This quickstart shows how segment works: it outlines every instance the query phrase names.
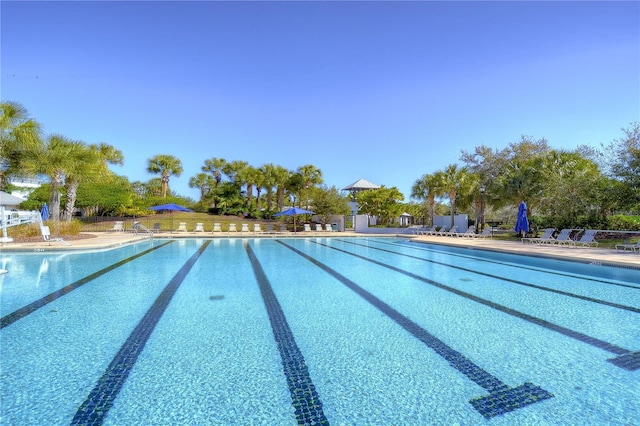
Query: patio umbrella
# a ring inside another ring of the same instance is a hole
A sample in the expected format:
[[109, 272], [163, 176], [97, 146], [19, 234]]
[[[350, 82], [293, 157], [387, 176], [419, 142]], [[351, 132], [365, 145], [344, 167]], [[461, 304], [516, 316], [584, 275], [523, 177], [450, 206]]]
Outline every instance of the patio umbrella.
[[41, 210], [41, 215], [42, 221], [44, 221], [48, 220], [50, 214], [49, 211], [48, 205], [45, 203], [44, 203]]
[[293, 216], [293, 224], [294, 234], [296, 231], [296, 216], [300, 214], [314, 214], [316, 213], [296, 207], [293, 207], [288, 209], [281, 212], [275, 214], [274, 216]]
[[523, 200], [519, 205], [515, 230], [518, 235], [522, 235], [529, 232], [529, 224], [527, 216], [527, 205]]
[[173, 229], [173, 211], [192, 212], [194, 211], [183, 206], [172, 203], [161, 205], [149, 207], [150, 210], [161, 211], [168, 211], [170, 212], [171, 222], [171, 229]]

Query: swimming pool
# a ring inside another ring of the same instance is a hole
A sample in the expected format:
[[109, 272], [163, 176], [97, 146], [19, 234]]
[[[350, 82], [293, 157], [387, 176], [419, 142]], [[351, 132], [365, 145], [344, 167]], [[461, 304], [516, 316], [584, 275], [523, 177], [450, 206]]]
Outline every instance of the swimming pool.
[[414, 243], [392, 238], [194, 239], [149, 241], [117, 249], [85, 253], [1, 254], [2, 267], [10, 272], [1, 277], [1, 424], [44, 424], [182, 424], [194, 425], [223, 424], [321, 424], [344, 425], [383, 424], [540, 425], [592, 424], [633, 425], [640, 417], [640, 271]]

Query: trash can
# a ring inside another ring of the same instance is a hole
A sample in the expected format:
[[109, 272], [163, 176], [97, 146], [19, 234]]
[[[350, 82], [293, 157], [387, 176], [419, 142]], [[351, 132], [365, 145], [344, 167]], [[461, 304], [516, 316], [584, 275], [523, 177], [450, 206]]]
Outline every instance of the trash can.
[[338, 226], [338, 224], [336, 223], [332, 223], [331, 225], [332, 231], [336, 232], [339, 231]]

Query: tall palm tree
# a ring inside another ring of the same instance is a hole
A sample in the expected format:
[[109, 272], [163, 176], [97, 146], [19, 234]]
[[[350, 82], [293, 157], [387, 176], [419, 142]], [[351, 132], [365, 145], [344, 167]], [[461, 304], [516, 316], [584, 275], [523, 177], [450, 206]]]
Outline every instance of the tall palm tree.
[[169, 181], [171, 175], [180, 176], [183, 170], [181, 161], [176, 157], [169, 155], [158, 155], [148, 160], [147, 172], [161, 175], [162, 189], [162, 197], [165, 198], [169, 189]]
[[194, 188], [198, 188], [200, 191], [200, 202], [203, 208], [204, 208], [205, 199], [211, 187], [215, 185], [215, 179], [208, 174], [204, 173], [199, 173], [194, 176], [190, 178], [189, 187]]
[[422, 200], [426, 200], [428, 204], [429, 210], [430, 226], [433, 226], [435, 205], [435, 198], [444, 195], [443, 186], [443, 173], [440, 171], [433, 174], [425, 174], [413, 183], [411, 197]]
[[280, 212], [283, 208], [284, 204], [284, 198], [286, 187], [292, 172], [282, 166], [277, 165], [274, 170], [274, 175], [273, 175], [276, 187], [277, 208]]
[[90, 182], [107, 175], [110, 173], [106, 165], [106, 160], [98, 146], [88, 146], [84, 143], [80, 141], [74, 141], [73, 146], [69, 154], [73, 160], [69, 166], [65, 171], [65, 179], [66, 199], [65, 208], [61, 218], [66, 221], [71, 221], [77, 197], [77, 193], [80, 183], [85, 182]]
[[50, 218], [55, 221], [60, 220], [60, 190], [64, 186], [66, 174], [70, 171], [73, 173], [78, 152], [86, 149], [86, 145], [80, 142], [73, 141], [61, 135], [54, 134], [49, 136], [43, 144], [38, 149], [29, 151], [26, 156], [22, 164], [24, 172], [29, 175], [37, 175], [39, 174], [48, 176], [50, 183], [50, 197], [49, 202], [50, 214]]
[[265, 188], [266, 192], [267, 210], [272, 211], [272, 197], [274, 186], [275, 188], [277, 184], [276, 175], [276, 166], [272, 163], [268, 163], [260, 167], [260, 169], [264, 178], [263, 187]]
[[202, 168], [202, 171], [206, 172], [211, 173], [214, 179], [216, 187], [220, 185], [222, 178], [222, 169], [226, 166], [227, 162], [224, 158], [217, 158], [213, 157], [215, 158], [205, 160], [205, 164]]
[[471, 175], [466, 168], [459, 168], [456, 164], [451, 164], [444, 169], [442, 177], [443, 177], [442, 185], [448, 196], [450, 201], [451, 217], [451, 227], [453, 227], [455, 222], [456, 200], [458, 193], [463, 194], [469, 190], [469, 181]]
[[41, 149], [43, 144], [40, 124], [30, 117], [28, 112], [25, 107], [20, 104], [15, 102], [8, 101], [6, 102], [0, 102], [0, 188], [3, 188], [7, 177], [14, 174], [19, 174], [24, 171], [21, 163], [29, 150], [37, 150]]
[[316, 185], [322, 184], [323, 180], [322, 171], [315, 166], [310, 164], [308, 164], [299, 167], [297, 171], [300, 175], [302, 179], [302, 195], [304, 195], [305, 208], [309, 210], [309, 196], [307, 196], [310, 188]]

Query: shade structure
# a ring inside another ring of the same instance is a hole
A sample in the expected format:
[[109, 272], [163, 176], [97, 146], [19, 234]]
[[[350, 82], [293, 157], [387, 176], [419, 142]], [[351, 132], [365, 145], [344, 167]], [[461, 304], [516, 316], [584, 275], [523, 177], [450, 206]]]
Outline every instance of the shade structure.
[[314, 212], [303, 209], [297, 207], [293, 207], [288, 209], [281, 212], [275, 214], [274, 216], [293, 216], [293, 224], [294, 234], [296, 231], [296, 216], [300, 214], [315, 214]]
[[188, 212], [192, 212], [194, 211], [183, 206], [172, 203], [161, 205], [149, 207], [149, 209], [159, 211], [164, 211], [162, 210], [171, 211], [179, 211]]
[[521, 234], [529, 232], [529, 224], [527, 214], [527, 204], [523, 201], [519, 204], [517, 218], [515, 229], [516, 233], [520, 235]]
[[172, 216], [173, 211], [192, 212], [194, 211], [190, 209], [183, 206], [172, 203], [161, 205], [149, 207], [149, 209], [157, 211], [170, 211], [171, 215], [171, 229], [173, 229], [173, 214]]
[[42, 221], [44, 221], [48, 220], [50, 215], [48, 205], [45, 203], [44, 203], [41, 209], [40, 215], [41, 214]]

